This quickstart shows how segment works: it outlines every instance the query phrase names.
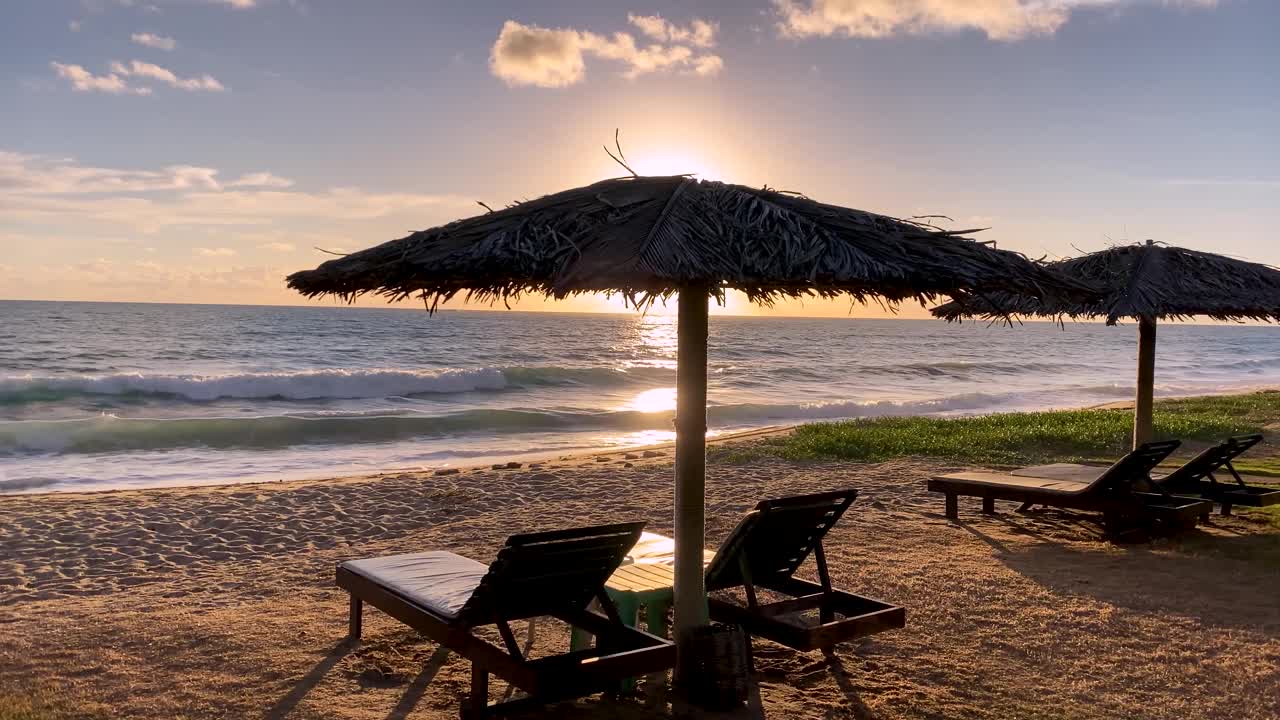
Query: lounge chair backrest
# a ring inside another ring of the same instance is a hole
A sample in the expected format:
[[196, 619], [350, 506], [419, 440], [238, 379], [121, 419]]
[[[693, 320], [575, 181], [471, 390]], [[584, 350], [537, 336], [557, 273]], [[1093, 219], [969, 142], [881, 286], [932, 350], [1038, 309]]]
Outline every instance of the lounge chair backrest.
[[1161, 480], [1160, 484], [1172, 489], [1185, 486], [1194, 486], [1211, 475], [1263, 440], [1262, 434], [1253, 434], [1232, 437], [1203, 451], [1191, 460]]
[[706, 585], [708, 590], [720, 590], [742, 585], [741, 559], [745, 559], [753, 583], [768, 586], [768, 581], [791, 576], [809, 556], [857, 497], [857, 490], [848, 489], [832, 492], [762, 501], [738, 525], [724, 541], [707, 570]]
[[559, 612], [583, 609], [597, 595], [640, 537], [645, 522], [626, 523], [511, 536], [468, 601], [459, 613], [459, 619], [476, 624], [541, 616]]
[[1149, 478], [1150, 472], [1180, 446], [1181, 442], [1177, 440], [1169, 440], [1144, 443], [1123, 457], [1107, 469], [1091, 484], [1089, 488], [1107, 492], [1128, 493], [1134, 481]]

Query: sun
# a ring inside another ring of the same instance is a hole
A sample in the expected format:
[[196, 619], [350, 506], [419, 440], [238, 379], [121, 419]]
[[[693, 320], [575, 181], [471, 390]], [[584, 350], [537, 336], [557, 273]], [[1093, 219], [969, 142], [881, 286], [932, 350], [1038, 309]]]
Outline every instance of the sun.
[[652, 152], [644, 153], [628, 158], [628, 164], [640, 175], [663, 176], [683, 174], [692, 174], [701, 179], [716, 180], [723, 180], [723, 174], [719, 167], [699, 153], [693, 151], [671, 150], [660, 150]]

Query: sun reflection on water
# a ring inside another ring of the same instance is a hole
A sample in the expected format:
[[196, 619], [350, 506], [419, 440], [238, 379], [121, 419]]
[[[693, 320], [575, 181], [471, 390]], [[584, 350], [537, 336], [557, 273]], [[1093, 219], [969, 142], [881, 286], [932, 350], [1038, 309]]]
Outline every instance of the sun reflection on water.
[[676, 388], [672, 387], [648, 389], [636, 395], [628, 405], [629, 409], [647, 413], [654, 412], [674, 411], [676, 407]]

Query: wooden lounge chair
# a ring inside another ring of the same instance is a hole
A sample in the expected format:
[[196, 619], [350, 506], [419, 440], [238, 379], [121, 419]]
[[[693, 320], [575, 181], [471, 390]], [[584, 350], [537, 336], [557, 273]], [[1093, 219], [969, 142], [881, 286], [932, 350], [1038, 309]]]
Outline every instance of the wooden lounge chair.
[[1157, 493], [1135, 491], [1134, 484], [1148, 478], [1151, 471], [1180, 445], [1179, 440], [1145, 443], [1094, 476], [1090, 482], [1082, 483], [1075, 479], [1047, 478], [992, 472], [963, 472], [931, 478], [927, 486], [930, 491], [944, 493], [946, 500], [946, 518], [958, 518], [958, 496], [982, 497], [984, 513], [993, 513], [995, 500], [1009, 500], [1023, 503], [1100, 512], [1104, 515], [1104, 526], [1109, 535], [1118, 536], [1146, 527], [1159, 530], [1178, 530], [1193, 527], [1200, 516], [1212, 510], [1212, 504], [1202, 500], [1173, 495], [1156, 486]]
[[[460, 712], [465, 719], [526, 709], [543, 703], [579, 697], [614, 688], [621, 679], [674, 667], [675, 647], [670, 642], [624, 625], [604, 591], [604, 584], [640, 536], [644, 523], [622, 524], [511, 536], [490, 566], [447, 552], [427, 552], [349, 561], [337, 565], [336, 584], [350, 593], [349, 637], [360, 637], [363, 602], [370, 604], [471, 661], [471, 692]], [[596, 647], [538, 659], [524, 658], [508, 622], [542, 616], [552, 616], [596, 635]], [[492, 704], [488, 702], [488, 678], [491, 673], [527, 693], [528, 697]], [[495, 624], [505, 647], [500, 647], [472, 633], [476, 627]], [[596, 599], [607, 614], [602, 615], [586, 609]]]
[[[829, 652], [839, 642], [905, 626], [905, 608], [833, 588], [823, 546], [823, 538], [856, 499], [857, 490], [847, 490], [761, 501], [730, 533], [706, 569], [706, 586], [709, 592], [743, 588], [746, 595], [746, 606], [713, 596], [708, 599], [712, 619], [742, 625], [749, 633], [800, 650], [822, 649]], [[812, 553], [814, 557], [819, 583], [801, 579], [794, 574]], [[763, 588], [789, 598], [769, 603], [759, 603], [756, 592]], [[805, 619], [804, 613], [817, 611], [816, 623]]]
[[[1250, 484], [1250, 476], [1243, 476], [1234, 468], [1232, 461], [1251, 448], [1261, 442], [1264, 437], [1259, 434], [1232, 437], [1217, 445], [1207, 449], [1179, 468], [1165, 476], [1153, 475], [1154, 483], [1173, 494], [1197, 495], [1221, 504], [1222, 515], [1229, 515], [1233, 505], [1261, 507], [1280, 503], [1280, 487]], [[1220, 482], [1215, 474], [1225, 470], [1234, 482]]]
[[[1203, 451], [1180, 467], [1169, 474], [1151, 473], [1150, 478], [1153, 485], [1171, 494], [1197, 496], [1220, 504], [1222, 515], [1229, 515], [1233, 505], [1261, 507], [1280, 503], [1280, 487], [1255, 484], [1262, 479], [1241, 475], [1232, 464], [1233, 460], [1263, 440], [1262, 434], [1252, 434], [1232, 437]], [[1012, 474], [1020, 476], [1048, 478], [1086, 482], [1096, 476], [1098, 468], [1086, 465], [1060, 463], [1019, 469]], [[1217, 480], [1216, 473], [1229, 473], [1234, 482]]]

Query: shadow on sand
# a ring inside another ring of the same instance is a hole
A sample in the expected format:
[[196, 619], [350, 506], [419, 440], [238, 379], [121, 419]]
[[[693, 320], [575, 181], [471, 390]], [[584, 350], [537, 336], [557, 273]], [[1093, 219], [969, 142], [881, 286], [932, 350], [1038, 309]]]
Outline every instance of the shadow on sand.
[[283, 720], [323, 679], [341, 660], [355, 649], [357, 643], [344, 639], [330, 649], [324, 658], [318, 663], [282, 698], [265, 713], [265, 720]]
[[1193, 618], [1206, 626], [1253, 630], [1280, 638], [1280, 616], [1275, 611], [1275, 598], [1280, 595], [1280, 573], [1275, 572], [1280, 555], [1280, 534], [1245, 534], [1224, 529], [1221, 535], [1197, 530], [1179, 539], [1158, 544], [1090, 546], [1074, 546], [1032, 531], [1042, 543], [1018, 547], [984, 533], [981, 527], [962, 523], [962, 528], [991, 545], [999, 562], [1061, 596], [1086, 596], [1114, 606], [1144, 613], [1156, 611], [1169, 616]]

